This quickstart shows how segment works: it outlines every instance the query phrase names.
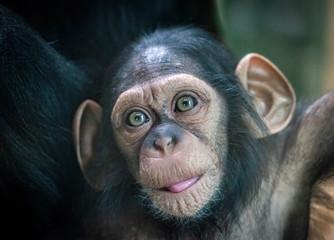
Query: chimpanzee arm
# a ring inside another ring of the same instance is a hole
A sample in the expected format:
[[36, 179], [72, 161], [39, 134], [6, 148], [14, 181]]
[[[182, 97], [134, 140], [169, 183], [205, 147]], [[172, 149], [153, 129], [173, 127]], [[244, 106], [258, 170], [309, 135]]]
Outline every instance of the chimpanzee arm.
[[307, 161], [308, 167], [304, 177], [311, 176], [312, 186], [312, 195], [310, 205], [309, 240], [318, 239], [333, 239], [334, 233], [333, 222], [334, 224], [334, 213], [333, 209], [334, 203], [334, 122], [334, 90], [325, 95], [308, 108], [304, 115], [299, 132], [302, 136], [298, 135], [301, 140], [305, 140], [308, 147], [302, 150], [300, 156], [299, 163], [303, 163], [302, 159]]
[[[1, 217], [3, 221], [1, 231], [19, 237], [35, 236], [37, 231], [53, 232], [47, 226], [55, 226], [55, 222], [50, 222], [56, 212], [61, 214], [55, 207], [60, 200], [59, 194], [64, 196], [63, 190], [60, 186], [68, 181], [68, 176], [73, 176], [72, 159], [72, 148], [70, 131], [73, 111], [81, 100], [81, 89], [84, 82], [84, 76], [75, 66], [67, 61], [18, 17], [7, 9], [0, 6], [0, 195]], [[15, 232], [13, 228], [21, 230]], [[65, 222], [66, 218], [60, 220]]]
[[[275, 177], [275, 188], [272, 203], [272, 212], [275, 220], [280, 219], [276, 222], [276, 226], [280, 224], [286, 226], [280, 227], [285, 229], [284, 236], [288, 239], [302, 238], [307, 236], [307, 230], [309, 226], [309, 214], [310, 202], [312, 198], [312, 188], [318, 179], [333, 171], [334, 164], [333, 159], [334, 153], [333, 149], [334, 143], [334, 133], [333, 129], [334, 125], [334, 90], [316, 101], [305, 110], [299, 117], [296, 123], [292, 124], [287, 132], [287, 139], [284, 143], [285, 145], [280, 156], [282, 160]], [[274, 211], [279, 208], [281, 211]]]
[[297, 132], [288, 144], [290, 147], [287, 152], [287, 163], [290, 169], [289, 171], [293, 171], [296, 175], [296, 180], [299, 179], [303, 181], [310, 181], [314, 183], [318, 178], [332, 170], [334, 166], [334, 90], [322, 97], [306, 109], [300, 120]]

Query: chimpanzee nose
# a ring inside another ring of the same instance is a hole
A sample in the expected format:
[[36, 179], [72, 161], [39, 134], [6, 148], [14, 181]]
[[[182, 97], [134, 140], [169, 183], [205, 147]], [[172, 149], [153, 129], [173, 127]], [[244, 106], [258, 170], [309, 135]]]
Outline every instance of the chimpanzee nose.
[[163, 151], [167, 151], [169, 147], [170, 148], [177, 143], [177, 141], [176, 137], [172, 136], [159, 136], [161, 137], [157, 137], [156, 140], [154, 140], [153, 144], [155, 149]]
[[175, 147], [181, 140], [183, 132], [183, 129], [177, 125], [172, 123], [165, 123], [159, 125], [152, 129], [148, 136], [146, 138], [143, 144], [143, 147], [149, 149], [147, 150], [153, 151], [159, 154], [172, 154], [175, 148]]

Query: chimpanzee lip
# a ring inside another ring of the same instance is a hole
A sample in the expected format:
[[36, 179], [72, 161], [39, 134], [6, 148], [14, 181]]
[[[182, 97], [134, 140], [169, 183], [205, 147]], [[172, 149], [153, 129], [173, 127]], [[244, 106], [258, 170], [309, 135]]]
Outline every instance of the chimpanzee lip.
[[184, 192], [186, 190], [190, 188], [198, 182], [202, 176], [203, 175], [201, 175], [191, 178], [189, 178], [183, 181], [181, 181], [159, 189], [159, 190], [168, 192], [177, 194], [178, 193]]

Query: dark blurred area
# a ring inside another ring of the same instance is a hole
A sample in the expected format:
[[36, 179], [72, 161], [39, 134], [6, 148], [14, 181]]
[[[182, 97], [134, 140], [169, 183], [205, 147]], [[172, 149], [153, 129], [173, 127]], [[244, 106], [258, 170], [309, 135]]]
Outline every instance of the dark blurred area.
[[242, 0], [238, 1], [228, 0], [216, 0], [217, 17], [221, 32], [224, 34], [225, 41], [239, 59], [249, 52], [256, 52], [265, 56], [275, 63], [283, 72], [291, 82], [297, 94], [298, 99], [318, 97], [330, 89], [334, 87], [334, 1], [326, 0]]

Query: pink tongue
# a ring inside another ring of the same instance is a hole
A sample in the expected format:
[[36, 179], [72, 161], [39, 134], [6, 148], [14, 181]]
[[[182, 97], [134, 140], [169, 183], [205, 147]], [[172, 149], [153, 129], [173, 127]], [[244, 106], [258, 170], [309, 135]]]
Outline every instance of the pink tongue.
[[191, 186], [195, 183], [196, 183], [199, 177], [194, 177], [196, 178], [189, 179], [179, 183], [175, 184], [171, 186], [167, 187], [168, 190], [174, 193], [178, 193], [183, 191]]

